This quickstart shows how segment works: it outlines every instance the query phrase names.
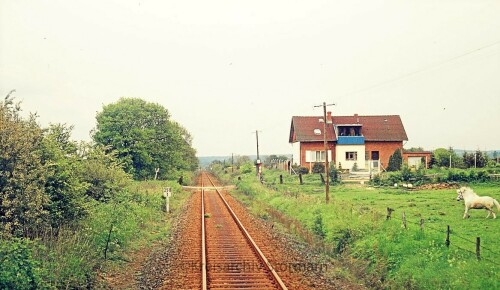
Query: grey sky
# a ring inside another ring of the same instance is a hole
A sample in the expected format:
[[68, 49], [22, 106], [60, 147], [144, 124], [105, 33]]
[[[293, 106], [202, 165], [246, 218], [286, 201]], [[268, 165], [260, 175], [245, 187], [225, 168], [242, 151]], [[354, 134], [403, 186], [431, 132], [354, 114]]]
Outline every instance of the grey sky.
[[163, 105], [193, 136], [198, 155], [255, 154], [255, 130], [259, 130], [260, 154], [291, 153], [288, 137], [292, 115], [322, 115], [322, 109], [312, 107], [325, 101], [338, 104], [330, 109], [335, 115], [367, 114], [400, 114], [410, 140], [404, 147], [422, 146], [426, 149], [452, 146], [458, 149], [500, 150], [500, 1], [458, 1], [197, 1], [54, 1], [0, 0], [0, 97], [4, 96], [13, 88], [25, 111], [38, 112], [41, 124], [66, 123], [75, 125], [74, 139], [89, 140], [89, 132], [95, 125], [95, 114], [106, 104], [117, 101], [121, 96], [138, 97]]

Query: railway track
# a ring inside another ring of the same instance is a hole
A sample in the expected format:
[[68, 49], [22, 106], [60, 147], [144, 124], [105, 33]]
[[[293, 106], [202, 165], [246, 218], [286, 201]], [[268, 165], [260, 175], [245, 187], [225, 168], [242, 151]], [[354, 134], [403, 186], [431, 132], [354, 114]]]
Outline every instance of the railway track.
[[201, 250], [192, 249], [196, 252], [201, 252], [201, 289], [287, 289], [283, 282], [235, 214], [208, 173], [201, 172], [199, 179], [201, 198], [201, 211], [200, 216], [201, 230]]

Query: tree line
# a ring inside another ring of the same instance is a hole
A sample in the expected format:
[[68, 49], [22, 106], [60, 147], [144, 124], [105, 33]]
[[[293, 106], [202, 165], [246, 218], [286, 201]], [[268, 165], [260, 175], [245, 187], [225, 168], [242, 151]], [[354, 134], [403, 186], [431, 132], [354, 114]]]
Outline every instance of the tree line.
[[185, 128], [170, 119], [169, 111], [157, 104], [152, 104], [140, 99], [132, 98], [122, 98], [117, 102], [106, 106], [96, 115], [97, 125], [92, 133], [93, 142], [78, 142], [71, 140], [72, 126], [65, 124], [51, 124], [45, 129], [38, 124], [36, 113], [23, 118], [20, 103], [14, 101], [11, 91], [0, 104], [0, 237], [5, 238], [13, 237], [34, 238], [46, 231], [56, 232], [63, 225], [69, 226], [75, 225], [88, 214], [94, 203], [107, 203], [133, 179], [176, 179], [181, 172], [197, 168], [198, 164], [195, 150], [191, 147], [192, 138]]
[[[497, 152], [493, 152], [493, 159], [490, 159], [486, 153], [478, 149], [474, 152], [470, 152], [464, 151], [462, 155], [457, 154], [453, 148], [449, 147], [448, 149], [442, 148], [437, 149], [432, 152], [429, 164], [431, 168], [437, 167], [466, 169], [471, 168], [478, 168], [493, 167], [497, 166]], [[401, 169], [403, 164], [401, 150], [396, 150], [390, 157], [387, 171], [397, 171]], [[418, 152], [425, 151], [421, 148], [411, 148], [404, 151], [411, 152]], [[424, 164], [425, 160], [421, 163]]]

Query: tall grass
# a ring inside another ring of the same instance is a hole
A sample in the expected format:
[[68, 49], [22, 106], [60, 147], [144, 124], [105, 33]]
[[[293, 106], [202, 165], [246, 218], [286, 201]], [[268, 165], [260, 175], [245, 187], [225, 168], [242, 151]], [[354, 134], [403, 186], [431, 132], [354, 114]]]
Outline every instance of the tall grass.
[[[330, 204], [325, 204], [324, 188], [321, 184], [319, 175], [304, 175], [304, 185], [300, 185], [295, 176], [289, 176], [282, 172], [266, 171], [264, 184], [259, 183], [253, 174], [243, 175], [241, 181], [234, 180], [239, 189], [233, 194], [253, 209], [258, 216], [279, 222], [284, 220], [288, 224], [295, 224], [306, 229], [306, 233], [293, 230], [298, 226], [284, 226], [324, 253], [340, 259], [350, 268], [351, 274], [364, 281], [367, 286], [374, 288], [417, 289], [498, 289], [500, 278], [497, 260], [500, 247], [500, 240], [496, 238], [500, 228], [498, 220], [485, 220], [486, 212], [476, 210], [470, 220], [463, 220], [463, 203], [455, 200], [456, 194], [455, 189], [418, 191], [414, 192], [403, 189], [373, 188], [357, 185], [336, 185], [331, 188], [332, 200]], [[499, 187], [487, 185], [473, 185], [478, 194], [500, 196]], [[483, 248], [480, 262], [475, 258], [475, 237], [480, 237]], [[451, 226], [452, 231], [450, 248], [445, 245], [447, 224]], [[386, 220], [386, 207], [394, 208], [393, 219]], [[408, 229], [402, 228], [402, 212], [407, 216]], [[284, 174], [285, 184], [279, 184], [279, 174]], [[423, 230], [418, 226], [421, 219], [425, 220]], [[277, 211], [285, 217], [278, 217], [273, 211]], [[313, 235], [313, 239], [307, 235]]]
[[113, 265], [122, 263], [127, 253], [136, 249], [149, 246], [151, 242], [164, 238], [168, 231], [168, 218], [163, 210], [165, 201], [162, 197], [164, 186], [173, 188], [174, 196], [171, 200], [171, 210], [176, 211], [189, 194], [182, 191], [181, 187], [176, 182], [166, 181], [150, 181], [148, 182], [135, 182], [108, 203], [93, 202], [91, 207], [89, 216], [78, 224], [65, 227], [60, 229], [56, 232], [48, 231], [33, 241], [17, 239], [0, 239], [0, 289], [65, 289], [98, 288], [96, 281], [97, 274], [102, 272]]

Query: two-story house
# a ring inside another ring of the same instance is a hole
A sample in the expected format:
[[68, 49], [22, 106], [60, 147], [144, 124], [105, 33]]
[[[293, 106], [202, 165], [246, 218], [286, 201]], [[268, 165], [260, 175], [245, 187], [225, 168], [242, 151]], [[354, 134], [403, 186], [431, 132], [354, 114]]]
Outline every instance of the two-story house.
[[[355, 164], [358, 169], [380, 170], [387, 167], [390, 157], [397, 149], [402, 150], [404, 141], [408, 140], [401, 118], [397, 115], [361, 116], [356, 114], [352, 116], [332, 116], [329, 111], [326, 119], [326, 135], [329, 161], [333, 163], [337, 168], [352, 169]], [[325, 162], [324, 131], [323, 133], [324, 123], [323, 116], [292, 116], [289, 140], [293, 147], [293, 163], [310, 168], [315, 162]]]

